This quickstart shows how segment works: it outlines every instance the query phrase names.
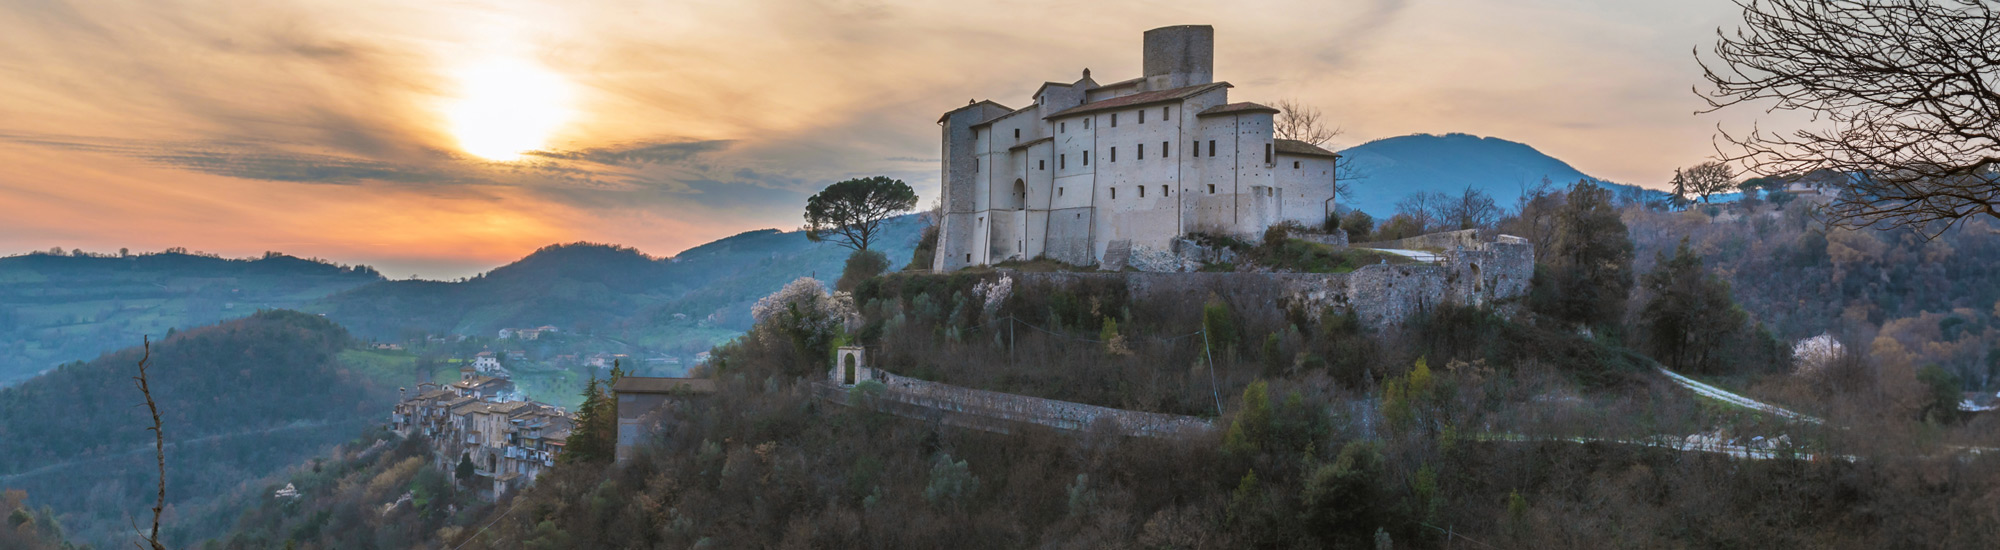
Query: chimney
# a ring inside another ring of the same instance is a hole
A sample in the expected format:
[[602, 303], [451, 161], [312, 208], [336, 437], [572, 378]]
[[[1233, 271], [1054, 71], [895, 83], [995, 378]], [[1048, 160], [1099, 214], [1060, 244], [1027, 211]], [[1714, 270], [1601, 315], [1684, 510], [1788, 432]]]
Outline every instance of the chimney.
[[1183, 25], [1152, 29], [1144, 33], [1143, 67], [1147, 90], [1162, 90], [1209, 83], [1213, 82], [1213, 53], [1214, 31], [1211, 25]]

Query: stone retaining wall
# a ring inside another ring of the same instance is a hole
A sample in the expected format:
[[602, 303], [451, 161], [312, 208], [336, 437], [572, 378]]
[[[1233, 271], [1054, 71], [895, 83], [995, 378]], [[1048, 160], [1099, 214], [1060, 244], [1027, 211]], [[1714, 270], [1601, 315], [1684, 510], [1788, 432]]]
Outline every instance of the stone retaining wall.
[[[1111, 408], [1064, 401], [973, 389], [900, 376], [877, 369], [869, 369], [866, 373], [867, 379], [882, 383], [887, 389], [878, 397], [884, 410], [903, 416], [926, 416], [962, 426], [991, 431], [1005, 431], [1005, 423], [1035, 424], [1062, 430], [1084, 431], [1101, 422], [1107, 423], [1121, 434], [1131, 436], [1162, 437], [1189, 431], [1205, 431], [1213, 428], [1209, 421], [1200, 418]], [[845, 395], [821, 392], [823, 398], [845, 400]]]

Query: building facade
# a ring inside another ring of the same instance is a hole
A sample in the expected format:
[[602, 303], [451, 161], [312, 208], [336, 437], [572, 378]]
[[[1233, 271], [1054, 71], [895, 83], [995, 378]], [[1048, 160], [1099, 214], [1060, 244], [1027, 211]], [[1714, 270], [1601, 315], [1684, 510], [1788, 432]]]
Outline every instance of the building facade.
[[1279, 110], [1259, 104], [1228, 101], [1229, 83], [1213, 81], [1213, 27], [1176, 25], [1144, 33], [1144, 76], [1100, 86], [1086, 68], [1078, 81], [1043, 83], [1028, 106], [1016, 110], [992, 101], [976, 101], [942, 115], [942, 216], [935, 271], [1044, 257], [1072, 264], [1120, 267], [1133, 253], [1167, 253], [1175, 239], [1193, 232], [1253, 237], [1274, 223], [1290, 220], [1317, 227], [1334, 212], [1336, 155], [1309, 143], [1276, 139], [1273, 122]]
[[451, 473], [462, 459], [474, 464], [474, 479], [465, 481], [493, 498], [532, 483], [540, 473], [554, 466], [555, 458], [560, 455], [574, 426], [574, 417], [564, 409], [537, 402], [506, 398], [516, 393], [508, 379], [479, 376], [464, 370], [461, 380], [445, 386], [426, 382], [396, 405], [391, 417], [390, 428], [405, 437], [425, 436], [432, 445], [438, 468]]

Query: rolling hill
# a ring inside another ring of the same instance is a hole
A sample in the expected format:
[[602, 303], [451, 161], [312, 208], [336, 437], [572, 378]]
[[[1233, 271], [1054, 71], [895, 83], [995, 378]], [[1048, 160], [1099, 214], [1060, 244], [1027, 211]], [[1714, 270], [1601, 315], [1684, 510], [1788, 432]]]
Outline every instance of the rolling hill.
[[1351, 179], [1351, 191], [1337, 201], [1343, 206], [1364, 211], [1379, 218], [1394, 214], [1396, 203], [1413, 193], [1424, 192], [1458, 193], [1469, 186], [1486, 191], [1501, 207], [1512, 207], [1520, 195], [1546, 177], [1560, 187], [1586, 178], [1615, 188], [1621, 192], [1648, 197], [1661, 196], [1665, 194], [1629, 185], [1610, 183], [1583, 173], [1563, 161], [1547, 155], [1528, 145], [1493, 137], [1482, 137], [1459, 133], [1442, 134], [1417, 134], [1381, 139], [1339, 151], [1350, 159], [1359, 177]]
[[[396, 396], [395, 380], [347, 364], [340, 359], [352, 340], [342, 328], [316, 315], [269, 309], [241, 319], [183, 331], [153, 343], [148, 371], [167, 439], [168, 499], [175, 520], [166, 534], [176, 547], [226, 527], [235, 517], [241, 485], [317, 455], [381, 419]], [[72, 363], [0, 391], [0, 488], [26, 490], [34, 503], [52, 506], [70, 533], [105, 548], [123, 545], [130, 525], [125, 521], [151, 507], [154, 477], [153, 439], [143, 398], [130, 382], [142, 353], [137, 347], [106, 354], [93, 361]]]
[[[550, 325], [587, 332], [621, 334], [625, 338], [659, 346], [687, 336], [711, 340], [732, 336], [750, 326], [749, 305], [799, 276], [816, 275], [829, 282], [839, 274], [849, 251], [832, 244], [808, 242], [803, 233], [767, 229], [747, 232], [692, 248], [672, 257], [654, 258], [632, 248], [586, 243], [548, 246], [515, 262], [464, 282], [384, 281], [331, 295], [304, 308], [324, 314], [366, 339], [401, 340], [424, 334], [491, 335], [500, 328]], [[898, 266], [908, 262], [924, 223], [914, 214], [891, 219], [881, 249]]]
[[120, 256], [60, 255], [42, 253], [0, 258], [0, 386], [18, 382], [63, 362], [86, 359], [140, 342], [141, 334], [162, 335], [170, 328], [189, 328], [247, 315], [259, 309], [295, 308], [335, 292], [383, 280], [367, 266], [347, 266], [277, 254], [255, 259], [234, 259], [170, 252]]

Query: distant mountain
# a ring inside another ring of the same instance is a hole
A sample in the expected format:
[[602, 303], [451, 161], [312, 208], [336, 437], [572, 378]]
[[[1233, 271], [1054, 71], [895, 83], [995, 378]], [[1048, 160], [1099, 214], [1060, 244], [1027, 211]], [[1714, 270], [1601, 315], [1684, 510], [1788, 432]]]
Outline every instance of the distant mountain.
[[[345, 331], [322, 317], [293, 311], [269, 310], [217, 325], [186, 330], [152, 343], [148, 372], [167, 440], [168, 502], [174, 511], [167, 534], [173, 547], [188, 547], [191, 541], [227, 527], [241, 509], [228, 507], [241, 484], [307, 459], [352, 436], [364, 426], [380, 422], [396, 396], [392, 381], [341, 360], [351, 340]], [[62, 367], [0, 391], [0, 489], [26, 489], [32, 501], [54, 507], [69, 532], [103, 548], [125, 546], [130, 539], [128, 518], [138, 517], [151, 505], [155, 471], [150, 416], [131, 379], [143, 352], [133, 347]]]
[[[520, 260], [464, 282], [385, 281], [338, 293], [309, 306], [306, 310], [323, 313], [363, 337], [398, 341], [422, 334], [492, 335], [501, 328], [553, 325], [565, 329], [618, 334], [656, 344], [673, 339], [676, 331], [704, 329], [711, 335], [733, 334], [749, 327], [749, 304], [801, 276], [814, 275], [829, 283], [839, 275], [849, 251], [830, 243], [812, 243], [801, 233], [770, 229], [747, 232], [705, 244], [666, 258], [653, 258], [631, 248], [587, 243], [548, 246]], [[880, 248], [897, 268], [908, 262], [923, 223], [916, 215], [890, 219]]]
[[1421, 192], [1459, 193], [1469, 186], [1485, 191], [1503, 208], [1511, 208], [1523, 192], [1547, 178], [1557, 186], [1564, 186], [1585, 179], [1593, 180], [1627, 194], [1650, 197], [1664, 194], [1629, 185], [1610, 183], [1583, 173], [1563, 161], [1547, 155], [1528, 145], [1498, 138], [1453, 133], [1444, 135], [1418, 134], [1381, 139], [1346, 149], [1339, 153], [1350, 159], [1359, 177], [1351, 181], [1351, 191], [1337, 201], [1343, 206], [1368, 212], [1379, 219], [1395, 213], [1395, 204], [1411, 194]]
[[294, 308], [327, 295], [381, 280], [382, 276], [366, 266], [346, 266], [276, 254], [257, 259], [235, 259], [171, 252], [122, 256], [59, 255], [42, 253], [0, 258], [0, 386], [15, 383], [64, 362], [93, 358], [105, 352], [137, 344], [143, 334], [160, 336], [170, 328], [189, 328], [247, 315], [259, 309]]

